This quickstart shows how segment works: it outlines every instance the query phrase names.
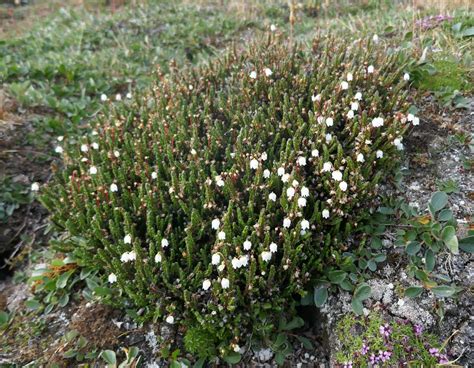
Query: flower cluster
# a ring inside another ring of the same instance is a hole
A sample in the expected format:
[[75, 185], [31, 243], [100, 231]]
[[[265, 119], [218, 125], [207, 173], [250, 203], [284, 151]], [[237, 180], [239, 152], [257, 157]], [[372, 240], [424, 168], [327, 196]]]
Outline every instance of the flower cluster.
[[98, 118], [96, 131], [75, 144], [61, 143], [59, 152], [65, 156], [65, 168], [44, 191], [43, 202], [53, 213], [53, 222], [73, 235], [69, 250], [85, 265], [100, 269], [109, 279], [111, 289], [123, 298], [123, 304], [143, 309], [143, 318], [158, 318], [165, 322], [198, 327], [222, 343], [219, 352], [232, 351], [234, 346], [241, 346], [248, 333], [268, 333], [268, 326], [276, 326], [281, 315], [295, 315], [295, 295], [304, 296], [312, 280], [329, 266], [343, 259], [346, 238], [366, 216], [375, 199], [379, 183], [396, 165], [404, 134], [418, 120], [407, 114], [406, 81], [394, 55], [386, 55], [383, 50], [363, 42], [352, 44], [332, 39], [317, 39], [312, 50], [298, 49], [291, 51], [279, 44], [257, 45], [244, 54], [231, 53], [223, 60], [198, 70], [179, 72], [167, 77], [159, 73], [159, 81], [148, 94], [135, 98], [134, 103], [110, 105], [109, 113]]

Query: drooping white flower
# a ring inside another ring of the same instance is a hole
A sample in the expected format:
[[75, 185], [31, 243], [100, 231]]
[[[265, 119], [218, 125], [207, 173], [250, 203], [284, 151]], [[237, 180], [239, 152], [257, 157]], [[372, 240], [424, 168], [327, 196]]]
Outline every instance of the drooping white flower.
[[116, 94], [115, 98], [117, 102], [118, 101], [121, 101], [122, 99], [122, 98], [121, 94]]
[[291, 174], [286, 173], [282, 176], [281, 180], [283, 180], [281, 181], [285, 183], [289, 181], [290, 175]]
[[114, 151], [114, 155], [117, 159], [120, 155], [120, 152], [117, 150]]
[[265, 178], [269, 178], [271, 173], [270, 174], [270, 170], [266, 169], [265, 169], [263, 173], [263, 177]]
[[35, 192], [39, 191], [40, 187], [39, 183], [35, 182], [33, 183], [32, 183], [31, 187], [31, 191]]
[[272, 242], [269, 247], [271, 253], [276, 253], [278, 249], [278, 247], [276, 243]]
[[407, 73], [405, 73], [403, 77], [403, 78], [405, 81], [409, 81], [410, 79], [410, 75]]
[[221, 187], [224, 186], [225, 183], [224, 182], [221, 176], [220, 175], [216, 175], [218, 176], [215, 176], [215, 181], [217, 186]]
[[373, 127], [380, 127], [384, 125], [384, 119], [380, 117], [377, 117], [373, 119], [371, 124], [372, 124]]
[[262, 161], [266, 161], [268, 157], [267, 153], [265, 152], [264, 151], [261, 155], [261, 157]]
[[349, 84], [345, 81], [344, 80], [341, 84], [341, 88], [344, 90], [347, 90], [349, 88]]
[[249, 78], [256, 79], [257, 77], [257, 73], [256, 71], [252, 71], [249, 76], [251, 77]]
[[360, 152], [357, 156], [357, 162], [361, 162], [361, 163], [365, 161], [364, 155], [361, 153]]
[[325, 122], [328, 127], [329, 127], [333, 126], [334, 122], [332, 117], [327, 117], [329, 118], [326, 118]]
[[311, 156], [314, 157], [318, 157], [319, 155], [319, 151], [317, 149], [313, 149], [311, 152]]
[[250, 162], [250, 168], [255, 170], [258, 169], [259, 164], [258, 160], [254, 159], [253, 158]]
[[413, 122], [412, 121], [413, 126], [418, 126], [420, 122], [420, 121], [419, 117], [414, 117]]
[[174, 324], [174, 317], [172, 315], [168, 315], [170, 316], [167, 316], [166, 321], [168, 324]]
[[211, 258], [211, 263], [214, 265], [218, 265], [220, 263], [221, 259], [220, 255], [216, 253], [217, 254], [213, 254]]
[[233, 344], [233, 351], [237, 353], [239, 353], [241, 350], [240, 346], [237, 344]]
[[158, 176], [156, 172], [152, 172], [151, 174], [151, 178], [153, 179], [157, 179]]
[[99, 148], [99, 146], [97, 142], [93, 142], [91, 145], [92, 148], [96, 150], [100, 149]]
[[110, 186], [110, 191], [113, 192], [117, 192], [118, 190], [118, 186], [114, 183], [113, 182]]
[[244, 250], [248, 250], [247, 251], [251, 249], [252, 245], [252, 244], [249, 240], [245, 240], [247, 241], [244, 241], [243, 246]]
[[379, 150], [377, 150], [376, 153], [376, 158], [383, 158], [383, 151]]
[[374, 34], [372, 38], [375, 43], [378, 43], [379, 39], [378, 35], [376, 34]]
[[62, 154], [63, 152], [63, 148], [60, 146], [58, 146], [55, 148], [55, 152], [59, 154]]
[[346, 191], [348, 186], [347, 182], [343, 181], [339, 183], [339, 188], [344, 192]]
[[109, 274], [108, 278], [108, 282], [112, 284], [116, 282], [117, 281], [117, 277], [114, 273], [110, 273], [112, 274]]
[[329, 162], [325, 162], [323, 165], [322, 172], [327, 172], [331, 171], [332, 167], [332, 164]]
[[211, 286], [211, 281], [209, 279], [205, 279], [202, 284], [202, 286], [203, 290], [207, 291]]
[[402, 138], [396, 138], [393, 142], [394, 146], [395, 145], [397, 149], [398, 150], [400, 151], [404, 149], [404, 146], [402, 142]]
[[347, 72], [347, 78], [346, 76], [347, 81], [352, 81], [353, 79], [353, 74], [349, 72], [348, 74]]
[[369, 74], [375, 73], [374, 72], [374, 67], [373, 65], [369, 65], [367, 71]]
[[218, 234], [218, 239], [220, 240], [224, 240], [226, 239], [226, 235], [224, 231], [220, 231]]
[[325, 121], [325, 118], [322, 116], [318, 116], [317, 121], [320, 125], [321, 124]]
[[351, 110], [357, 111], [359, 108], [359, 103], [357, 102], [352, 102], [351, 105]]
[[263, 251], [261, 254], [262, 260], [266, 262], [269, 262], [270, 261], [272, 257], [272, 253], [268, 251]]
[[306, 158], [302, 156], [299, 156], [297, 162], [299, 166], [305, 166], [307, 162], [306, 163]]
[[108, 99], [106, 94], [101, 94], [100, 98], [102, 102], [103, 101], [104, 102], [108, 100], [106, 99]]
[[292, 183], [292, 185], [294, 188], [298, 187], [299, 183], [297, 180], [293, 180]]
[[336, 170], [332, 172], [332, 176], [333, 180], [337, 181], [341, 181], [343, 176], [341, 171], [337, 170]]
[[349, 110], [347, 114], [347, 118], [350, 119], [352, 119], [354, 116], [354, 112], [353, 110]]
[[212, 229], [216, 230], [219, 229], [220, 224], [220, 220], [216, 218], [214, 220], [213, 218], [211, 225]]
[[242, 266], [240, 260], [238, 258], [234, 257], [231, 261], [232, 267], [235, 269], [237, 269], [241, 267]]
[[275, 32], [277, 30], [277, 26], [275, 24], [271, 24], [270, 27], [271, 32]]
[[193, 147], [193, 150], [192, 148], [190, 152], [194, 157], [197, 153], [197, 152]]
[[265, 75], [268, 77], [272, 75], [273, 73], [271, 69], [267, 68], [265, 68], [264, 71]]
[[162, 255], [159, 253], [157, 253], [154, 258], [155, 263], [160, 263], [162, 260]]
[[286, 192], [288, 199], [294, 198], [293, 197], [295, 194], [295, 189], [293, 187], [289, 187]]
[[123, 240], [124, 244], [131, 244], [132, 240], [132, 238], [130, 234], [129, 234], [125, 235], [125, 236]]
[[248, 255], [244, 255], [239, 258], [239, 260], [241, 267], [247, 267], [248, 265], [249, 258]]
[[131, 99], [132, 97], [132, 95], [129, 91], [126, 95], [127, 100], [128, 99]]
[[57, 141], [62, 142], [64, 140], [64, 136], [58, 136], [57, 139]]
[[319, 94], [315, 95], [312, 95], [311, 98], [312, 102], [320, 101], [321, 99], [321, 95]]
[[167, 239], [165, 238], [164, 237], [161, 241], [161, 245], [164, 249], [165, 248], [169, 246], [169, 243]]
[[329, 218], [330, 214], [329, 210], [325, 209], [322, 211], [322, 217], [326, 219]]
[[283, 227], [285, 228], [289, 228], [291, 225], [291, 220], [289, 218], [285, 218], [283, 222]]
[[225, 263], [221, 263], [217, 268], [219, 272], [222, 272], [225, 268]]
[[285, 173], [285, 169], [283, 167], [279, 167], [281, 168], [278, 168], [277, 172], [278, 176], [283, 176]]
[[325, 135], [326, 142], [329, 143], [332, 139], [332, 134], [328, 133]]
[[225, 289], [229, 288], [230, 284], [230, 281], [226, 278], [222, 278], [221, 283], [222, 288]]
[[412, 122], [415, 116], [411, 113], [410, 112], [407, 116], [407, 121], [411, 122], [411, 120]]
[[307, 187], [303, 186], [301, 189], [301, 196], [304, 197], [308, 197], [309, 195], [309, 189]]
[[81, 151], [85, 153], [86, 152], [88, 152], [88, 146], [86, 144], [82, 144], [80, 148]]
[[305, 230], [309, 229], [310, 226], [309, 221], [305, 220], [304, 218], [301, 222], [300, 227], [301, 225], [301, 230], [305, 231]]
[[277, 198], [275, 193], [273, 192], [272, 191], [269, 195], [269, 198], [270, 200], [275, 202]]

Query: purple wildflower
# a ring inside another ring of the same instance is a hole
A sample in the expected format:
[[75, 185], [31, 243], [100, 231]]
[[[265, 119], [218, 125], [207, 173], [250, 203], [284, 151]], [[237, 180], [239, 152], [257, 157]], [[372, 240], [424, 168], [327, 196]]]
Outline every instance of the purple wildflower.
[[369, 351], [369, 347], [364, 343], [362, 347], [361, 352], [362, 355], [366, 355], [368, 352]]
[[421, 335], [423, 331], [423, 326], [418, 324], [415, 324], [414, 327], [414, 332], [416, 336], [421, 336]]
[[352, 361], [348, 361], [350, 362], [344, 362], [343, 364], [343, 368], [353, 368], [352, 363]]
[[388, 324], [384, 324], [386, 325], [380, 326], [379, 330], [382, 336], [387, 337], [389, 337], [391, 332], [391, 329], [389, 325]]

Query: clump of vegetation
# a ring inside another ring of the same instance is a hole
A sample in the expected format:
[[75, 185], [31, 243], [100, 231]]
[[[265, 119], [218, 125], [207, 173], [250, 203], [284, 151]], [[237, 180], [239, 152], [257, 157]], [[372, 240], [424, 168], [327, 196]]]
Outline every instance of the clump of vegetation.
[[113, 300], [142, 309], [141, 319], [151, 318], [202, 330], [219, 342], [218, 355], [237, 354], [250, 335], [264, 339], [277, 330], [278, 319], [295, 316], [298, 299], [324, 270], [341, 262], [347, 246], [345, 239], [368, 215], [379, 184], [396, 165], [404, 133], [417, 120], [407, 114], [405, 86], [409, 78], [399, 66], [397, 55], [389, 55], [367, 43], [348, 44], [332, 39], [315, 39], [311, 51], [300, 47], [292, 50], [270, 37], [268, 42], [253, 47], [244, 54], [231, 53], [223, 59], [198, 70], [175, 72], [168, 78], [159, 73], [153, 92], [111, 110], [99, 119], [98, 129], [90, 136], [64, 144], [65, 168], [45, 190], [41, 200], [52, 212], [52, 221], [72, 236], [61, 249], [71, 253], [80, 265], [99, 269], [107, 276], [114, 294]]
[[439, 338], [424, 331], [422, 326], [402, 319], [390, 321], [386, 321], [379, 313], [373, 312], [367, 317], [355, 317], [351, 315], [346, 316], [337, 324], [337, 333], [341, 346], [336, 355], [336, 360], [340, 367], [370, 367], [374, 366], [387, 367], [401, 366], [407, 363], [414, 366], [434, 366], [438, 364], [448, 363], [448, 357], [443, 352], [444, 346], [440, 343]]

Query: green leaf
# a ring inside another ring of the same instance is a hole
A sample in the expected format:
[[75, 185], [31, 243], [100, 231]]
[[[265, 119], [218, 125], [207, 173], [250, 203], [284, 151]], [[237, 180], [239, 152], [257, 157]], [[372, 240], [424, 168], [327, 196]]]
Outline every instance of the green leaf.
[[206, 361], [206, 359], [204, 358], [200, 358], [200, 359], [196, 361], [196, 362], [193, 366], [193, 368], [203, 368]]
[[314, 302], [317, 307], [321, 307], [326, 303], [328, 296], [328, 292], [327, 287], [323, 286], [318, 286], [320, 287], [315, 288], [314, 295]]
[[105, 360], [108, 364], [112, 365], [116, 365], [116, 355], [114, 351], [110, 350], [104, 350], [100, 355], [101, 358]]
[[10, 317], [8, 313], [4, 311], [0, 311], [0, 327], [1, 327], [7, 324], [9, 320]]
[[462, 37], [469, 37], [474, 36], [474, 27], [469, 27], [471, 28], [467, 28], [462, 31], [461, 34]]
[[436, 296], [441, 297], [450, 297], [456, 293], [456, 289], [454, 287], [448, 286], [438, 286], [431, 289], [431, 290]]
[[453, 219], [453, 214], [451, 210], [449, 209], [443, 209], [438, 215], [438, 220], [443, 222], [448, 221], [452, 219]]
[[469, 253], [474, 253], [474, 236], [469, 236], [459, 240], [459, 246], [462, 251]]
[[405, 296], [412, 298], [414, 298], [418, 296], [423, 292], [423, 288], [418, 286], [409, 286], [405, 291]]
[[222, 358], [229, 364], [236, 364], [240, 362], [241, 358], [242, 357], [240, 353], [234, 352], [230, 352], [230, 353]]
[[172, 360], [170, 363], [169, 367], [172, 368], [181, 368], [181, 363], [175, 360]]
[[442, 209], [447, 205], [448, 201], [448, 196], [445, 192], [439, 191], [433, 194], [430, 201], [430, 205], [434, 213]]
[[34, 299], [30, 299], [26, 301], [25, 302], [25, 306], [30, 309], [32, 310], [36, 310], [40, 308], [41, 307], [41, 303], [38, 301]]
[[407, 254], [413, 256], [420, 251], [421, 247], [421, 245], [419, 242], [413, 241], [407, 244], [406, 250]]
[[365, 283], [358, 285], [354, 292], [354, 299], [361, 301], [365, 300], [370, 297], [371, 293], [371, 289], [369, 285]]
[[64, 273], [59, 276], [56, 282], [56, 286], [58, 289], [62, 289], [63, 288], [67, 285], [67, 281], [74, 271], [69, 271]]
[[288, 331], [286, 330], [291, 330], [302, 327], [304, 324], [304, 320], [300, 317], [296, 316], [287, 324], [283, 327], [283, 330]]
[[328, 273], [328, 277], [331, 282], [335, 284], [339, 284], [343, 282], [345, 279], [347, 275], [348, 274], [344, 271], [340, 270], [333, 270]]
[[310, 350], [314, 350], [314, 349], [313, 345], [309, 339], [305, 337], [297, 335], [297, 339], [302, 343], [305, 348], [305, 349]]
[[353, 298], [351, 302], [351, 305], [354, 312], [358, 315], [362, 315], [363, 313], [363, 305], [361, 301]]
[[104, 297], [112, 294], [112, 290], [111, 289], [106, 287], [101, 287], [99, 286], [94, 288], [94, 293], [98, 296]]
[[446, 226], [443, 230], [441, 234], [441, 237], [445, 244], [448, 248], [453, 254], [458, 254], [459, 252], [459, 247], [458, 240], [455, 234], [455, 228], [452, 226]]
[[433, 251], [429, 249], [425, 253], [425, 267], [428, 272], [434, 271], [433, 270], [435, 265], [436, 259], [435, 261], [435, 256]]

